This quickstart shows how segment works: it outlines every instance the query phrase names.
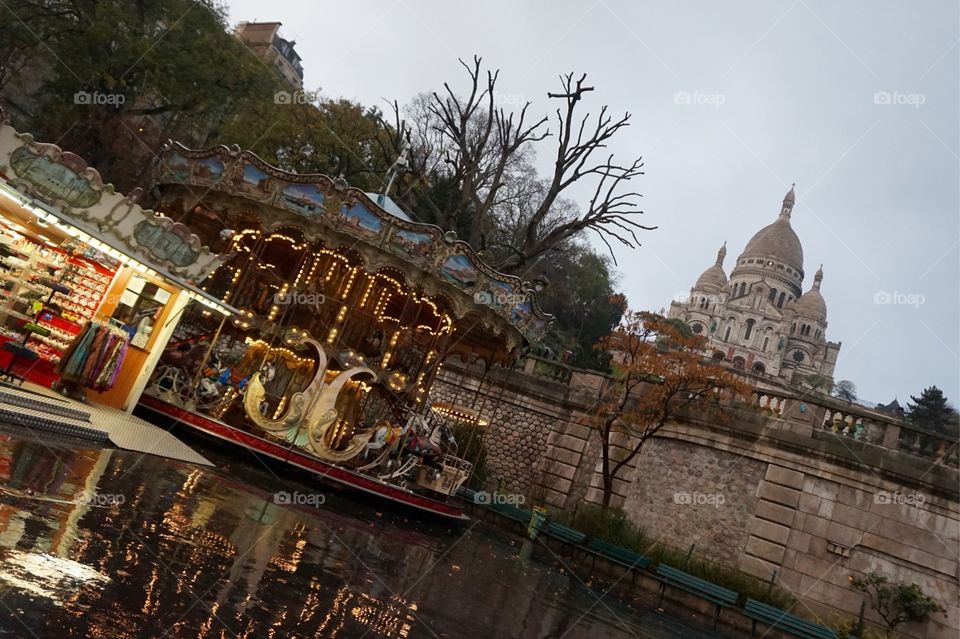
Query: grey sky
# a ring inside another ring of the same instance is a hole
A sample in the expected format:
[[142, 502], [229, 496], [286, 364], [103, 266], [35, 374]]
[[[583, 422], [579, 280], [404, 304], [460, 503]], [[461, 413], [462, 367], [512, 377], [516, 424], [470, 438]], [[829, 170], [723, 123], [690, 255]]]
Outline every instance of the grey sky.
[[[456, 59], [479, 54], [501, 71], [500, 92], [530, 98], [539, 113], [551, 110], [546, 92], [556, 87], [559, 72], [586, 72], [597, 89], [590, 102], [635, 114], [633, 124], [610, 148], [620, 156], [644, 155], [647, 174], [634, 185], [643, 193], [644, 222], [661, 227], [644, 235], [641, 249], [617, 252], [623, 288], [633, 308], [658, 310], [689, 287], [714, 258], [724, 239], [728, 242], [727, 270], [753, 233], [775, 219], [790, 182], [797, 182], [793, 225], [804, 245], [807, 290], [818, 265], [824, 263], [829, 339], [843, 341], [836, 378], [854, 380], [864, 399], [901, 402], [931, 383], [942, 387], [955, 406], [960, 398], [960, 227], [958, 113], [960, 11], [956, 2], [705, 2], [416, 2], [412, 0], [330, 3], [229, 0], [231, 20], [282, 21], [282, 35], [297, 41], [309, 88], [375, 105], [390, 97], [405, 102], [418, 92], [439, 89], [445, 80], [461, 87], [465, 76]], [[876, 304], [875, 293], [900, 293], [892, 299], [920, 304]], [[690, 105], [675, 96], [686, 91]]]

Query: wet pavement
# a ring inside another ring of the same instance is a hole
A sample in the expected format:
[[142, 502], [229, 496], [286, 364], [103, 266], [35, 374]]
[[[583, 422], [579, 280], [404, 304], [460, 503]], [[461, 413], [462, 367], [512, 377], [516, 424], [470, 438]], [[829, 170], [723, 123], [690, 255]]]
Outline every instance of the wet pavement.
[[[584, 585], [579, 578], [562, 568], [547, 549], [538, 548], [529, 562], [518, 559], [519, 545], [508, 533], [482, 522], [449, 523], [422, 517], [310, 481], [307, 476], [279, 479], [280, 468], [269, 468], [253, 458], [234, 457], [206, 448], [199, 451], [219, 464], [213, 469], [125, 451], [91, 448], [91, 444], [51, 438], [15, 428], [0, 428], [0, 637], [177, 638], [383, 638], [477, 637], [698, 639], [713, 636], [663, 615], [633, 608]], [[281, 501], [300, 502], [302, 506], [274, 503], [277, 490]]]

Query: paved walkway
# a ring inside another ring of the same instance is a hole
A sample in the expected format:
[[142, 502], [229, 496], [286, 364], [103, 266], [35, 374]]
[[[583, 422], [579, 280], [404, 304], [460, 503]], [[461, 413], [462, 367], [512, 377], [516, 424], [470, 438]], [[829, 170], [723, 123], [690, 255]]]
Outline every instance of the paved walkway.
[[64, 397], [42, 386], [26, 382], [23, 387], [0, 384], [0, 421], [6, 421], [23, 426], [38, 428], [113, 444], [121, 449], [145, 453], [206, 466], [214, 465], [167, 431], [129, 413], [100, 405], [84, 403]]

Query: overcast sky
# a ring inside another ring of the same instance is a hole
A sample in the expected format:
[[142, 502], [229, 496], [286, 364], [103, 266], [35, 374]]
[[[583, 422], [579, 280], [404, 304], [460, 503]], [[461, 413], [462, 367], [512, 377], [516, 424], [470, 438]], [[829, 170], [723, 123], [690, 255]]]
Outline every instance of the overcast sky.
[[304, 65], [306, 87], [373, 105], [396, 97], [402, 104], [418, 93], [440, 88], [445, 80], [462, 87], [465, 77], [456, 60], [478, 54], [500, 71], [500, 93], [532, 100], [538, 113], [552, 109], [545, 92], [556, 88], [560, 72], [585, 72], [596, 89], [589, 102], [634, 114], [633, 123], [609, 148], [624, 159], [643, 155], [647, 173], [634, 184], [643, 195], [644, 222], [660, 228], [644, 235], [641, 249], [617, 251], [622, 288], [634, 308], [658, 310], [688, 289], [728, 241], [727, 272], [753, 233], [776, 218], [784, 193], [796, 182], [797, 201], [791, 221], [804, 246], [805, 291], [821, 262], [825, 273], [822, 290], [828, 305], [828, 339], [843, 342], [835, 377], [856, 382], [862, 398], [875, 401], [904, 400], [931, 384], [942, 387], [955, 406], [960, 398], [960, 213], [958, 3], [773, 1], [685, 2], [569, 1], [467, 3], [414, 1], [324, 2], [229, 0], [231, 21], [282, 21], [282, 36], [295, 40]]

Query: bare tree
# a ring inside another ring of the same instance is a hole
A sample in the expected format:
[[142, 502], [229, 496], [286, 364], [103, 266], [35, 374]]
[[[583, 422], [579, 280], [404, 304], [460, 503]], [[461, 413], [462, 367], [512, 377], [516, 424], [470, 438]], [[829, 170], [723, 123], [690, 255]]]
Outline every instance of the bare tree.
[[[548, 127], [551, 118], [531, 116], [529, 100], [516, 111], [499, 106], [496, 89], [499, 71], [482, 71], [482, 58], [474, 56], [472, 66], [461, 60], [470, 80], [466, 94], [460, 96], [445, 82], [443, 91], [415, 101], [405, 119], [394, 101], [393, 142], [394, 152], [409, 149], [409, 171], [397, 196], [431, 222], [457, 232], [501, 270], [515, 273], [528, 268], [548, 251], [555, 250], [585, 231], [595, 231], [612, 252], [611, 239], [631, 248], [640, 245], [636, 231], [656, 229], [637, 222], [639, 193], [628, 189], [629, 180], [643, 174], [641, 157], [623, 165], [602, 152], [611, 138], [630, 123], [631, 114], [613, 118], [605, 105], [596, 116], [580, 114], [582, 101], [595, 87], [585, 85], [586, 75], [565, 74], [560, 78], [562, 90], [547, 96], [563, 103], [555, 111], [557, 131], [554, 135]], [[530, 160], [539, 143], [551, 137], [556, 142], [552, 172], [543, 178], [537, 177]], [[590, 199], [580, 208], [562, 196], [566, 190], [584, 180], [593, 180]], [[504, 233], [503, 220], [510, 218], [515, 231]]]

